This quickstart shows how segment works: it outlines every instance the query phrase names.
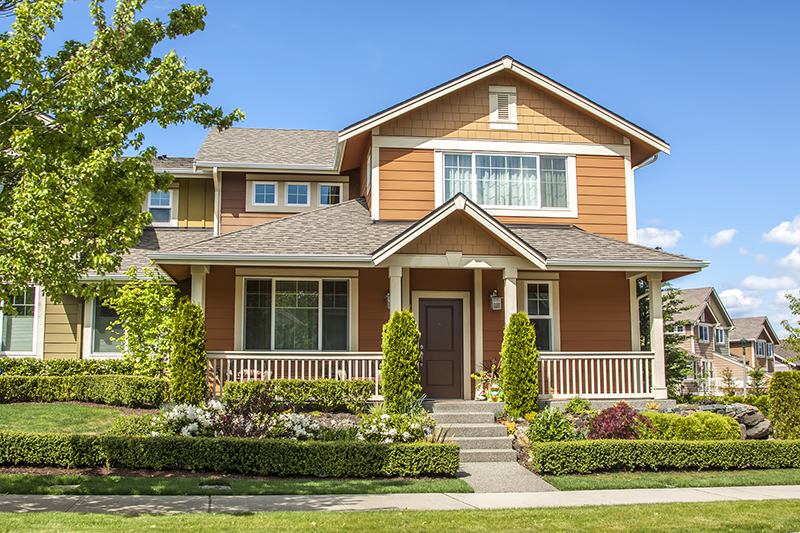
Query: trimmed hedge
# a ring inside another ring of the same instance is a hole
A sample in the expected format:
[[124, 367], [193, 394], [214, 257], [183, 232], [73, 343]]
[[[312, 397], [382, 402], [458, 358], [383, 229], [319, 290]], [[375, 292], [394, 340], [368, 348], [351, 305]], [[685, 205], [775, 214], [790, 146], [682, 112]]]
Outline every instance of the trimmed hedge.
[[297, 441], [286, 439], [151, 437], [127, 437], [0, 432], [0, 464], [22, 466], [94, 467], [99, 466], [161, 470], [166, 469], [225, 472], [257, 475], [358, 477], [383, 476], [454, 475], [459, 465], [459, 447], [454, 444], [415, 443], [409, 444], [382, 444], [346, 441]]
[[[661, 440], [686, 440], [691, 441], [724, 440], [740, 440], [741, 436], [739, 423], [733, 418], [711, 412], [701, 411], [686, 417], [675, 414], [646, 411], [639, 414], [649, 419], [655, 431], [651, 438]], [[643, 432], [646, 439], [648, 432]]]
[[599, 471], [679, 469], [684, 470], [696, 470], [707, 469], [722, 470], [752, 468], [800, 468], [800, 441], [760, 441], [756, 440], [720, 441], [666, 441], [644, 440], [590, 440], [570, 442], [531, 443], [530, 455], [532, 468], [543, 474], [586, 474]]
[[242, 409], [263, 414], [282, 412], [288, 409], [295, 411], [312, 408], [328, 411], [344, 408], [352, 412], [360, 412], [364, 410], [370, 397], [374, 392], [375, 382], [367, 380], [344, 380], [320, 379], [318, 380], [275, 380], [236, 382], [230, 381], [225, 384], [223, 394], [223, 402], [228, 409], [238, 410]]
[[32, 358], [14, 358], [2, 357], [0, 361], [0, 369], [3, 375], [36, 376], [100, 375], [131, 375], [135, 374], [133, 362], [121, 359], [90, 360], [84, 359], [60, 359], [44, 360]]
[[774, 424], [776, 437], [784, 439], [800, 439], [800, 372], [775, 372], [770, 382], [769, 391], [770, 418]]
[[0, 380], [0, 403], [25, 402], [80, 401], [132, 407], [139, 407], [147, 405], [156, 407], [169, 400], [169, 382], [165, 379], [140, 376], [112, 375], [31, 376], [13, 376], [1, 375]]

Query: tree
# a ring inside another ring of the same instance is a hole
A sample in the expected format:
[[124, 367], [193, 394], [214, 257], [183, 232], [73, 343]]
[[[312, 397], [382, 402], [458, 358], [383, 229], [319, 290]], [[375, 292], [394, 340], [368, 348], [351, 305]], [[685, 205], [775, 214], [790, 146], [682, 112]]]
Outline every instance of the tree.
[[102, 275], [115, 271], [130, 247], [137, 244], [144, 225], [151, 219], [141, 208], [148, 190], [166, 189], [172, 177], [154, 172], [150, 162], [156, 155], [155, 147], [147, 147], [140, 128], [153, 122], [163, 127], [188, 121], [207, 127], [225, 128], [245, 116], [237, 109], [228, 114], [197, 99], [208, 94], [213, 80], [204, 69], [189, 70], [173, 50], [163, 57], [153, 56], [153, 47], [165, 40], [186, 36], [204, 28], [205, 7], [185, 4], [169, 13], [167, 21], [138, 18], [146, 0], [119, 0], [110, 19], [105, 14], [103, 0], [94, 0], [89, 4], [96, 35], [88, 44], [68, 40], [54, 56], [43, 55], [42, 42], [62, 17], [63, 0], [13, 0], [0, 3], [7, 8], [14, 5], [13, 30], [0, 36], [0, 301], [9, 302], [11, 295], [20, 294], [28, 284], [41, 285], [49, 296], [57, 300], [63, 294], [86, 296], [109, 292], [114, 283], [109, 279], [97, 284], [81, 284], [82, 277], [91, 272]]
[[767, 392], [766, 383], [766, 370], [762, 367], [757, 365], [753, 368], [748, 370], [748, 376], [752, 390], [752, 393], [759, 396], [764, 394]]
[[527, 414], [538, 411], [538, 394], [537, 371], [538, 351], [535, 344], [535, 332], [534, 328], [525, 312], [519, 312], [512, 315], [504, 331], [501, 354], [500, 374], [506, 411], [513, 417], [521, 417]]
[[421, 355], [419, 345], [420, 335], [415, 318], [409, 310], [394, 311], [389, 321], [383, 326], [382, 339], [383, 362], [381, 366], [381, 389], [386, 409], [389, 413], [401, 413], [406, 412], [420, 402], [422, 391], [419, 368], [421, 361]]
[[[784, 348], [793, 352], [800, 353], [800, 320], [798, 321], [797, 326], [792, 326], [789, 320], [783, 320], [781, 323], [784, 328], [790, 334], [781, 342]], [[787, 293], [785, 296], [789, 302], [789, 309], [796, 317], [800, 315], [800, 298], [799, 298]], [[789, 358], [790, 361], [800, 361], [800, 356], [797, 357]]]
[[204, 401], [207, 390], [206, 380], [207, 364], [205, 348], [206, 338], [205, 321], [203, 312], [199, 305], [193, 303], [185, 296], [180, 302], [176, 311], [170, 336], [172, 351], [170, 362], [170, 378], [171, 400], [176, 403], [184, 403], [192, 405], [200, 405]]
[[736, 385], [732, 369], [727, 366], [722, 372], [722, 384], [721, 389], [725, 396], [734, 396], [737, 388]]

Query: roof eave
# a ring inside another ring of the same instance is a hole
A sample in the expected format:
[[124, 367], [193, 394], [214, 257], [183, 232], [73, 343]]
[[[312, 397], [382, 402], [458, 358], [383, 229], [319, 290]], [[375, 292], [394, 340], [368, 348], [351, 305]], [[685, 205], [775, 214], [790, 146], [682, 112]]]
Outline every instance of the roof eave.
[[338, 173], [337, 167], [329, 165], [305, 165], [283, 164], [249, 163], [214, 161], [196, 161], [196, 167], [199, 168], [238, 169], [266, 170], [275, 171], [302, 172]]
[[637, 261], [615, 260], [553, 259], [548, 259], [547, 262], [548, 267], [554, 267], [560, 269], [604, 268], [611, 270], [639, 270], [681, 272], [697, 272], [710, 265], [710, 262], [696, 261]]
[[239, 264], [265, 264], [269, 263], [284, 264], [290, 263], [294, 266], [300, 263], [316, 264], [321, 263], [350, 263], [358, 266], [369, 267], [374, 266], [371, 255], [338, 255], [316, 254], [202, 254], [180, 253], [152, 253], [147, 256], [158, 264], [203, 264], [207, 265], [216, 264], [222, 265]]

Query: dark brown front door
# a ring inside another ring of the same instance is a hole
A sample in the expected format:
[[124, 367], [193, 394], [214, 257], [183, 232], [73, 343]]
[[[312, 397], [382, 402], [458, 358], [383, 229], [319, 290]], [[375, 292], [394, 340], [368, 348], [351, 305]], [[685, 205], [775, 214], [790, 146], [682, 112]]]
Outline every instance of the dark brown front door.
[[421, 341], [423, 354], [421, 372], [422, 389], [428, 399], [462, 398], [463, 324], [462, 299], [419, 299]]

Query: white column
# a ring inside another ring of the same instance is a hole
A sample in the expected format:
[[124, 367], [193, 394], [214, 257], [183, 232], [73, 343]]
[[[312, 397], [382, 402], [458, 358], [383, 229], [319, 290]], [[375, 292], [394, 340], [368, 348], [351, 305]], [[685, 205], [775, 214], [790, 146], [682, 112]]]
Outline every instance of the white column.
[[395, 311], [399, 311], [402, 310], [402, 267], [396, 266], [389, 267], [390, 293], [390, 315], [393, 315]]
[[518, 273], [516, 268], [506, 268], [503, 270], [504, 288], [504, 298], [505, 324], [508, 324], [511, 316], [517, 312], [517, 275]]
[[191, 298], [192, 302], [200, 306], [205, 314], [206, 279], [206, 276], [210, 270], [209, 266], [199, 265], [193, 265], [191, 268]]
[[474, 335], [475, 345], [473, 353], [475, 357], [474, 364], [474, 372], [481, 373], [483, 362], [483, 307], [488, 294], [484, 293], [482, 281], [482, 275], [483, 271], [480, 269], [474, 269]]
[[661, 289], [662, 275], [660, 272], [649, 272], [647, 276], [649, 288], [650, 318], [651, 316], [650, 333], [650, 341], [651, 349], [654, 353], [655, 357], [652, 375], [653, 377], [653, 388], [655, 399], [667, 399], [666, 377], [665, 370], [664, 335], [662, 293]]

